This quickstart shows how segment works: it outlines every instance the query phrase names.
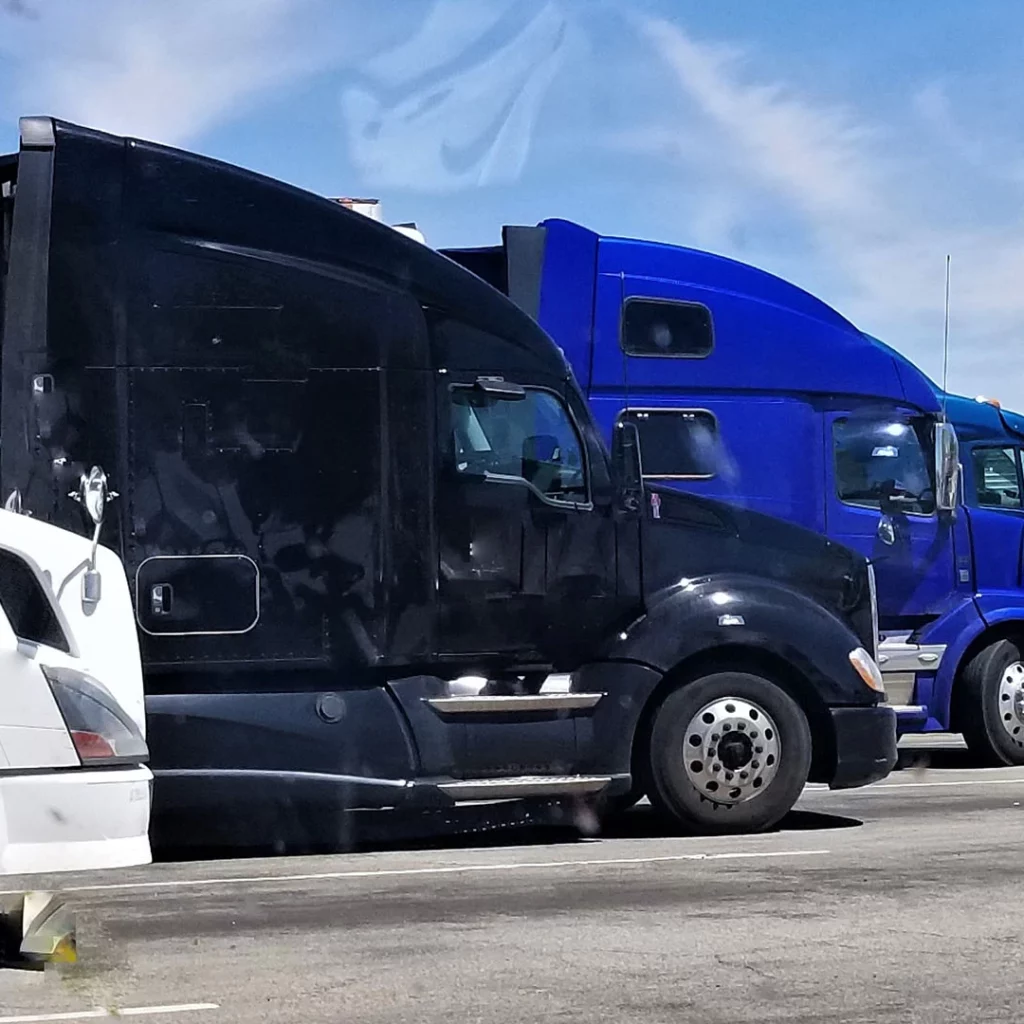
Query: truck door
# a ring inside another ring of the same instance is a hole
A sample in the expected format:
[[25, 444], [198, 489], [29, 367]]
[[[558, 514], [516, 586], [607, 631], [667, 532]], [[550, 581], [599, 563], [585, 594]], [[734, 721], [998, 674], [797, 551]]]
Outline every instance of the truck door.
[[615, 613], [615, 529], [610, 502], [595, 498], [590, 452], [559, 387], [527, 387], [473, 373], [440, 374], [438, 498], [440, 645], [442, 655], [463, 656], [498, 654], [558, 665], [568, 662]]
[[866, 412], [828, 414], [825, 418], [826, 476], [826, 518], [828, 535], [872, 558], [876, 573], [880, 620], [883, 627], [896, 628], [905, 620], [937, 613], [955, 585], [953, 544], [950, 519], [937, 513], [930, 423], [927, 418], [886, 409]]
[[1024, 540], [1024, 514], [1019, 450], [1011, 446], [973, 446], [967, 459], [969, 478], [965, 483], [967, 510], [973, 544], [976, 590], [989, 594], [1010, 591], [1019, 600], [1022, 578], [1022, 544]]

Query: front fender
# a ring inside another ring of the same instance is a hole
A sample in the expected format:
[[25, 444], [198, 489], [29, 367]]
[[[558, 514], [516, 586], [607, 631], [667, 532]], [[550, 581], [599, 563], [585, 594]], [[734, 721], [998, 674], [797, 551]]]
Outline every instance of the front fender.
[[793, 665], [828, 705], [870, 705], [878, 702], [880, 696], [863, 682], [849, 660], [849, 653], [861, 644], [850, 628], [816, 602], [795, 590], [762, 578], [732, 574], [685, 582], [661, 592], [650, 603], [647, 613], [619, 634], [606, 653], [609, 659], [639, 662], [664, 673], [694, 655], [719, 647], [739, 646], [768, 652]]
[[1024, 620], [1024, 607], [989, 609], [989, 614], [983, 617], [974, 598], [966, 596], [955, 608], [947, 612], [923, 631], [920, 638], [922, 643], [947, 645], [937, 673], [918, 672], [914, 700], [927, 706], [930, 719], [926, 728], [930, 730], [937, 728], [948, 730], [951, 726], [951, 704], [953, 687], [966, 652], [983, 632], [1001, 622]]

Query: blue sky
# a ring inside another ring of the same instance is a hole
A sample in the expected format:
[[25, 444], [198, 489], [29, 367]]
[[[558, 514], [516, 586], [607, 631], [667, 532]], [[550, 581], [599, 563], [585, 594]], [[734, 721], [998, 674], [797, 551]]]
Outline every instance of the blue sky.
[[0, 0], [0, 152], [16, 147], [16, 117], [41, 112], [206, 152], [324, 193], [379, 196], [390, 221], [416, 220], [434, 246], [496, 240], [501, 225], [564, 215], [605, 232], [693, 244], [760, 265], [802, 285], [940, 376], [944, 254], [953, 255], [950, 387], [970, 394], [985, 393], [1024, 409], [1024, 231], [1024, 6], [1013, 0], [322, 0]]

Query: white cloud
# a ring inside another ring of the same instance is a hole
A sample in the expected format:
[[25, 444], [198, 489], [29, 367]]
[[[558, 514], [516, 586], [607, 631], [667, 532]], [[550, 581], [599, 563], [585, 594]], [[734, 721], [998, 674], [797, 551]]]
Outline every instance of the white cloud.
[[569, 26], [560, 4], [551, 1], [536, 9], [528, 19], [491, 46], [476, 46], [514, 7], [506, 0], [499, 4], [475, 0], [438, 0], [417, 33], [392, 51], [376, 56], [363, 67], [364, 81], [345, 90], [342, 100], [351, 157], [362, 175], [376, 186], [440, 191], [516, 180], [524, 167], [542, 102], [565, 57]]
[[[720, 208], [731, 189], [738, 209], [748, 208], [750, 192], [766, 191], [812, 239], [804, 284], [831, 280], [833, 292], [826, 296], [863, 328], [881, 336], [937, 377], [940, 365], [942, 278], [945, 253], [953, 254], [953, 322], [949, 386], [970, 393], [999, 390], [1018, 407], [1024, 406], [1024, 347], [1018, 344], [1024, 325], [1024, 235], [1018, 193], [1005, 197], [1015, 204], [999, 218], [960, 215], [966, 190], [988, 187], [977, 171], [992, 155], [978, 151], [978, 140], [952, 137], [974, 172], [968, 179], [950, 172], [948, 159], [927, 161], [913, 150], [914, 140], [902, 137], [900, 126], [871, 123], [853, 111], [800, 95], [779, 84], [754, 82], [740, 53], [698, 43], [675, 25], [659, 19], [641, 22], [643, 36], [668, 65], [684, 96], [704, 124], [703, 157], [717, 174], [706, 186]], [[934, 84], [916, 95], [916, 109], [932, 126], [950, 130], [952, 123], [942, 88]], [[724, 181], [718, 172], [724, 165], [731, 171]]]
[[187, 142], [273, 88], [316, 71], [327, 61], [339, 58], [337, 47], [311, 45], [305, 20], [322, 0], [166, 0], [144, 4], [129, 0], [52, 0], [47, 5], [29, 8], [39, 16], [5, 24], [10, 43], [0, 45], [17, 68], [15, 91], [19, 112], [50, 113], [115, 133], [135, 135], [171, 144]]

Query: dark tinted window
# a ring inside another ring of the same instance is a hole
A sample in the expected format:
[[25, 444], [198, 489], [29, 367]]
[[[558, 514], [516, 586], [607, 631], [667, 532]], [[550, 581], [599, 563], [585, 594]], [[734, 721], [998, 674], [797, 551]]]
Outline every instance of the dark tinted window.
[[927, 453], [930, 449], [930, 433], [925, 421], [888, 418], [858, 418], [837, 420], [833, 430], [836, 483], [839, 498], [848, 503], [906, 513], [931, 514], [936, 509], [931, 460]]
[[712, 413], [702, 410], [628, 410], [621, 418], [636, 425], [640, 436], [643, 474], [646, 478], [703, 479], [715, 476], [719, 462], [719, 443], [717, 423]]
[[981, 448], [972, 450], [972, 461], [977, 504], [984, 507], [1020, 509], [1022, 505], [1015, 448]]
[[48, 646], [67, 652], [69, 646], [50, 601], [34, 573], [22, 559], [7, 550], [0, 550], [0, 602], [16, 635], [23, 640]]
[[2, 336], [5, 306], [6, 282], [10, 249], [10, 241], [13, 222], [13, 196], [10, 192], [12, 187], [11, 183], [4, 180], [0, 172], [0, 342], [2, 342]]
[[622, 348], [629, 355], [695, 358], [707, 357], [713, 348], [713, 333], [711, 312], [706, 306], [696, 303], [673, 302], [641, 299], [628, 299], [624, 308], [622, 326]]
[[523, 398], [516, 400], [503, 399], [473, 388], [456, 388], [452, 393], [452, 422], [455, 468], [457, 474], [495, 480], [523, 479], [547, 499], [577, 503], [587, 501], [588, 493], [581, 439], [567, 409], [558, 397], [548, 392], [528, 390]]

